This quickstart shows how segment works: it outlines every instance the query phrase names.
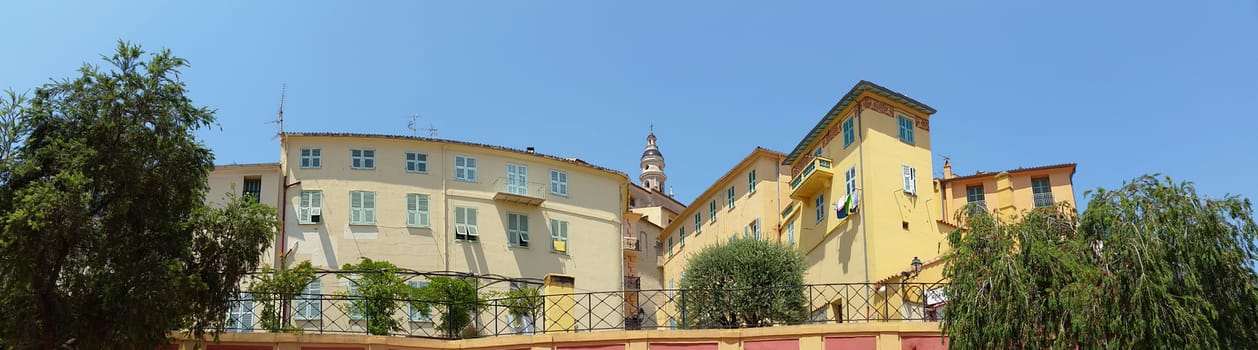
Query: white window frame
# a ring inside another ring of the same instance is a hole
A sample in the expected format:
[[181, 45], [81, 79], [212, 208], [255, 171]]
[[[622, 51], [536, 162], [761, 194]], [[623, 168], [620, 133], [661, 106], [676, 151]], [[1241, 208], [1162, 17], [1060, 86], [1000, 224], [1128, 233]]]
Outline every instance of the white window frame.
[[351, 169], [362, 170], [375, 170], [375, 149], [350, 149], [350, 160]]
[[754, 194], [756, 189], [756, 169], [751, 169], [748, 174], [748, 194]]
[[758, 216], [754, 221], [749, 224], [747, 230], [750, 234], [750, 238], [753, 238], [757, 240], [761, 240], [761, 221]]
[[694, 233], [698, 235], [701, 231], [702, 221], [701, 214], [700, 212], [696, 212], [694, 216]]
[[795, 220], [792, 219], [788, 221], [785, 229], [787, 234], [787, 245], [795, 245]]
[[320, 294], [322, 293], [322, 284], [320, 278], [316, 278], [308, 282], [301, 295], [296, 298], [293, 318], [296, 320], [308, 321], [321, 319], [322, 298]]
[[914, 167], [907, 165], [902, 165], [903, 183], [903, 192], [907, 194], [916, 195], [916, 171]]
[[467, 242], [479, 242], [479, 235], [477, 223], [478, 219], [478, 211], [476, 208], [462, 207], [455, 207], [455, 240]]
[[455, 157], [454, 176], [455, 180], [473, 182], [477, 182], [477, 159], [473, 157], [459, 155]]
[[[298, 224], [318, 224], [322, 223], [322, 191], [318, 190], [304, 190], [299, 193], [298, 214]], [[318, 221], [312, 219], [316, 216], [320, 217]]]
[[427, 194], [408, 193], [406, 197], [407, 223], [407, 227], [430, 227], [430, 196]]
[[[418, 306], [422, 303], [415, 302], [417, 303], [409, 303], [408, 308], [408, 319], [410, 322], [423, 323], [431, 323], [432, 319], [430, 315], [425, 317]], [[420, 281], [412, 280], [407, 282], [408, 286], [418, 289], [419, 288], [424, 288], [431, 283], [428, 281]]]
[[405, 166], [406, 172], [411, 173], [425, 174], [428, 173], [428, 162], [426, 153], [414, 152], [405, 152]]
[[528, 215], [516, 213], [508, 213], [506, 230], [508, 237], [508, 246], [515, 248], [528, 248], [530, 239], [529, 234], [528, 219]]
[[851, 194], [856, 192], [856, 170], [854, 166], [845, 172], [845, 186], [846, 194]]
[[[568, 229], [568, 221], [566, 221], [555, 219], [550, 219], [551, 235], [552, 241], [551, 248], [551, 252], [567, 254], [571, 251], [571, 244]], [[556, 249], [555, 242], [564, 241], [564, 246], [562, 250]]]
[[367, 191], [350, 191], [350, 225], [372, 225], [376, 224], [375, 192]]
[[528, 181], [528, 167], [525, 165], [508, 163], [506, 166], [507, 181], [506, 186], [506, 192], [518, 195], [525, 196], [529, 196]]
[[236, 332], [247, 333], [253, 331], [254, 320], [253, 313], [254, 303], [251, 293], [243, 292], [238, 295], [238, 301], [231, 303], [228, 313], [228, 318], [226, 326], [226, 331], [231, 332]]
[[348, 315], [349, 319], [355, 321], [364, 320], [365, 316], [360, 308], [367, 302], [365, 298], [355, 298], [360, 296], [356, 282], [359, 276], [355, 275], [353, 275], [344, 278], [346, 286], [347, 295], [349, 298], [349, 306]]
[[814, 201], [816, 218], [816, 222], [820, 223], [825, 217], [826, 204], [825, 199], [825, 194], [823, 193], [817, 196]]
[[568, 173], [561, 171], [552, 169], [550, 172], [550, 193], [562, 196], [568, 196]]
[[307, 169], [316, 169], [321, 168], [321, 148], [301, 148], [299, 152], [300, 158], [300, 168]]

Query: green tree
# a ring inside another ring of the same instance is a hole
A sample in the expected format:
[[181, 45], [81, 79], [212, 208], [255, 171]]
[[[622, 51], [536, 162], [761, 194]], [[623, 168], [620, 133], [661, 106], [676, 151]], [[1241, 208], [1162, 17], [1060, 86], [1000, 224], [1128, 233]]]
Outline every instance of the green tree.
[[290, 307], [297, 296], [305, 291], [306, 287], [317, 278], [315, 270], [310, 261], [306, 260], [294, 267], [283, 269], [273, 269], [269, 267], [263, 267], [256, 280], [250, 283], [248, 289], [254, 300], [262, 304], [263, 308], [260, 319], [260, 326], [272, 332], [299, 332], [301, 328], [296, 328], [291, 325], [292, 314], [283, 314], [281, 310], [291, 309]]
[[394, 316], [401, 306], [406, 305], [398, 301], [409, 299], [415, 288], [407, 285], [405, 280], [398, 273], [401, 269], [387, 261], [376, 261], [363, 257], [358, 264], [347, 264], [342, 266], [343, 270], [351, 272], [337, 274], [343, 278], [349, 279], [354, 286], [354, 293], [346, 293], [350, 298], [351, 302], [347, 305], [343, 305], [342, 309], [348, 314], [360, 316], [364, 319], [369, 333], [375, 335], [388, 335], [391, 331], [402, 331], [401, 322]]
[[1113, 348], [1159, 349], [1197, 349], [1244, 348], [1258, 343], [1258, 333], [1248, 328], [1258, 322], [1258, 278], [1252, 268], [1256, 261], [1254, 240], [1258, 238], [1250, 201], [1232, 195], [1221, 199], [1199, 197], [1192, 185], [1145, 175], [1114, 191], [1097, 189], [1080, 218], [1067, 206], [1029, 211], [1009, 220], [986, 215], [965, 218], [967, 229], [948, 234], [953, 248], [943, 274], [952, 281], [946, 291], [949, 302], [944, 330], [953, 347], [967, 349], [1000, 348], [1104, 349]]
[[0, 337], [14, 348], [156, 348], [165, 344], [172, 329], [187, 328], [196, 336], [224, 328], [230, 298], [237, 294], [242, 276], [255, 270], [278, 225], [273, 209], [240, 197], [220, 209], [205, 206], [206, 176], [213, 166], [212, 153], [194, 138], [193, 131], [213, 124], [213, 110], [193, 104], [177, 74], [188, 63], [165, 50], [148, 56], [137, 46], [120, 42], [115, 55], [105, 58], [112, 70], [84, 64], [77, 78], [61, 80], [36, 89], [28, 104], [16, 107], [19, 118], [0, 129], [12, 149], [0, 163], [0, 295]]
[[[412, 302], [424, 316], [431, 317], [434, 309], [440, 309], [441, 313], [438, 323], [444, 336], [448, 338], [454, 338], [463, 337], [465, 331], [472, 323], [472, 314], [484, 306], [485, 302], [478, 293], [476, 285], [470, 279], [443, 277], [431, 277], [429, 285], [416, 289], [411, 296]], [[533, 300], [526, 295], [514, 295], [526, 297], [519, 302], [510, 304], [519, 307], [512, 311], [526, 311], [522, 308], [527, 308]]]
[[676, 302], [682, 311], [680, 323], [688, 328], [723, 328], [762, 327], [780, 323], [794, 324], [803, 322], [807, 317], [806, 300], [803, 283], [804, 265], [802, 256], [790, 247], [767, 241], [748, 239], [737, 239], [726, 244], [707, 247], [700, 251], [689, 261], [680, 285], [682, 290]]

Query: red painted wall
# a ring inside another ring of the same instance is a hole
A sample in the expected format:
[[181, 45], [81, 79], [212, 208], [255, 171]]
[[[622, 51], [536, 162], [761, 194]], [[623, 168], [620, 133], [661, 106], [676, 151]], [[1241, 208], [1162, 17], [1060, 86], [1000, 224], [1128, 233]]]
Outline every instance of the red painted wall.
[[557, 350], [625, 350], [627, 344], [603, 344], [601, 345], [595, 345], [573, 346], [557, 346]]
[[915, 337], [901, 337], [902, 350], [945, 350], [949, 348], [944, 338], [937, 336], [919, 336]]
[[874, 336], [866, 336], [862, 337], [829, 337], [825, 338], [824, 345], [825, 350], [876, 350], [876, 340]]
[[649, 350], [717, 350], [718, 346], [714, 341], [710, 343], [653, 343], [649, 345]]
[[361, 347], [319, 347], [301, 347], [302, 350], [365, 350]]
[[744, 350], [799, 350], [799, 341], [796, 339], [784, 339], [782, 340], [769, 340], [747, 341], [744, 342]]
[[272, 346], [258, 345], [217, 345], [211, 344], [206, 347], [207, 350], [271, 350], [274, 348]]

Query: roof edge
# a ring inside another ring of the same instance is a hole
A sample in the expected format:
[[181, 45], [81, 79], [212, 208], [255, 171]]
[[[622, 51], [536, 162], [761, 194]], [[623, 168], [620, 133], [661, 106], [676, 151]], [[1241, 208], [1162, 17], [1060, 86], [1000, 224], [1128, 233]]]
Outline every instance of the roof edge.
[[934, 115], [937, 111], [933, 108], [907, 96], [876, 84], [862, 79], [844, 95], [840, 99], [805, 136], [789, 154], [782, 164], [787, 165], [793, 164], [808, 145], [812, 143], [836, 117], [862, 93], [868, 91], [878, 94], [928, 115]]

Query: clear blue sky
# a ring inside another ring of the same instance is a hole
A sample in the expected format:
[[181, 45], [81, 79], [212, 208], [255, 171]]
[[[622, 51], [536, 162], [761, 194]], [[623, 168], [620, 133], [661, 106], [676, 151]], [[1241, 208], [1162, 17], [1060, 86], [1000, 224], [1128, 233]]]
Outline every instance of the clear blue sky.
[[[408, 134], [407, 116], [418, 113], [440, 130], [437, 137], [525, 148], [584, 160], [624, 171], [634, 179], [648, 126], [654, 123], [677, 197], [686, 203], [757, 145], [788, 152], [845, 91], [864, 78], [936, 107], [931, 129], [934, 154], [950, 156], [959, 174], [1077, 161], [1076, 188], [1114, 187], [1137, 175], [1157, 172], [1196, 182], [1200, 191], [1213, 197], [1229, 193], [1258, 198], [1258, 147], [1254, 143], [1258, 129], [1258, 3], [1248, 0], [1182, 2], [1132, 1], [973, 2], [969, 1], [764, 2], [690, 1], [305, 2], [258, 1], [197, 4], [170, 1], [120, 4], [21, 1], [6, 4], [0, 18], [0, 88], [30, 89], [51, 79], [72, 76], [76, 68], [112, 51], [117, 39], [126, 39], [152, 50], [168, 48], [193, 63], [183, 76], [196, 102], [216, 108], [221, 128], [199, 132], [221, 164], [277, 161], [279, 153], [273, 125], [282, 83], [288, 83], [287, 129], [291, 131], [333, 131]], [[936, 156], [936, 175], [943, 160]]]

